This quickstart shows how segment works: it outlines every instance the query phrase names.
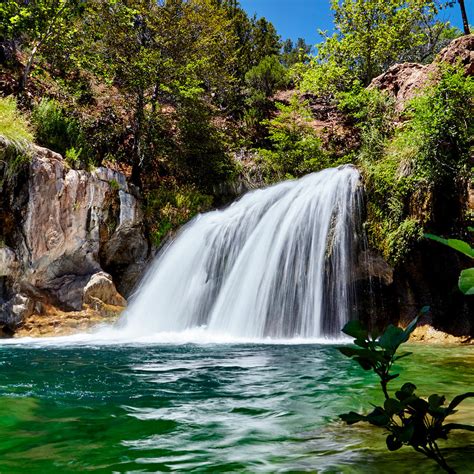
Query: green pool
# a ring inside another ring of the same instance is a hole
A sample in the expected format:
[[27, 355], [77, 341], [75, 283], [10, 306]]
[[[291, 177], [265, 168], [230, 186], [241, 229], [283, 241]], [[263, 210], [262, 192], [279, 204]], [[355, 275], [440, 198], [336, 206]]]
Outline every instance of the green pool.
[[[332, 345], [190, 345], [64, 345], [30, 343], [0, 346], [0, 473], [99, 472], [141, 473], [146, 472], [205, 472], [270, 473], [281, 472], [362, 473], [439, 473], [433, 464], [405, 447], [397, 453], [387, 453], [382, 432], [364, 425], [349, 427], [337, 421], [337, 414], [352, 409], [362, 409], [367, 393], [373, 402], [380, 401], [375, 379], [346, 359]], [[417, 382], [419, 394], [435, 392], [451, 396], [474, 388], [474, 347], [438, 347], [417, 345], [411, 348], [415, 354], [403, 361], [403, 374], [396, 386], [408, 380]], [[445, 449], [448, 461], [460, 472], [474, 473], [474, 433], [457, 432]], [[457, 417], [474, 422], [474, 403], [466, 402]]]

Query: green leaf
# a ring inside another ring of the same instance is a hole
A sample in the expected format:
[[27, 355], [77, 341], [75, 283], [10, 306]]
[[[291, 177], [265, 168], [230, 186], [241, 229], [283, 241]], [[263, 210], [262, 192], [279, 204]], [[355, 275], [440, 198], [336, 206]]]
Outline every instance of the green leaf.
[[364, 340], [368, 338], [368, 331], [358, 320], [354, 320], [349, 322], [343, 327], [342, 332], [356, 339], [362, 339]]
[[460, 290], [466, 295], [474, 295], [474, 268], [468, 268], [470, 269], [463, 270], [460, 275], [458, 285]]
[[378, 341], [379, 345], [393, 354], [402, 343], [408, 341], [409, 334], [407, 335], [404, 330], [393, 325], [389, 325], [381, 336]]
[[388, 415], [385, 411], [385, 410], [380, 407], [376, 407], [372, 412], [367, 415], [366, 420], [370, 423], [376, 426], [383, 427], [387, 425], [390, 421], [390, 417]]
[[366, 417], [355, 412], [351, 411], [351, 412], [339, 415], [339, 418], [345, 422], [350, 425], [353, 424], [357, 423], [361, 421], [366, 421]]
[[395, 451], [401, 448], [402, 446], [402, 442], [397, 438], [393, 435], [389, 435], [388, 437], [387, 435], [386, 442], [387, 448], [391, 451]]
[[409, 382], [403, 385], [400, 390], [395, 393], [397, 399], [401, 401], [405, 400], [409, 397], [413, 395], [414, 391], [416, 390], [416, 386]]
[[[418, 316], [411, 321], [404, 331], [404, 332], [406, 336], [406, 341], [408, 340], [411, 334], [415, 329], [417, 325], [419, 318]], [[423, 309], [422, 310], [423, 312]]]
[[405, 357], [409, 356], [413, 354], [412, 352], [406, 352], [396, 357], [395, 358], [394, 360], [399, 360]]
[[364, 357], [355, 357], [354, 360], [358, 362], [361, 367], [365, 370], [371, 370], [373, 367], [373, 365], [371, 361]]
[[427, 401], [419, 397], [413, 396], [413, 400], [407, 401], [405, 403], [406, 405], [415, 410], [419, 414], [423, 414], [423, 415], [427, 413], [429, 409], [429, 405]]
[[443, 405], [446, 400], [445, 396], [441, 396], [436, 394], [433, 394], [428, 397], [429, 408], [433, 410], [437, 409]]
[[358, 349], [351, 347], [338, 347], [337, 349], [344, 355], [347, 357], [352, 357], [356, 355], [358, 355], [364, 351], [362, 349]]
[[384, 404], [384, 408], [388, 415], [391, 416], [395, 414], [397, 414], [403, 411], [403, 406], [398, 400], [391, 398], [385, 400]]
[[474, 250], [468, 243], [461, 240], [455, 239], [445, 239], [435, 235], [431, 234], [424, 234], [425, 237], [443, 244], [471, 258], [474, 258]]
[[412, 438], [415, 430], [415, 426], [413, 424], [409, 424], [402, 429], [400, 431], [399, 437], [402, 442], [409, 442]]
[[457, 396], [452, 400], [448, 406], [449, 411], [450, 410], [453, 410], [463, 401], [467, 398], [469, 398], [474, 397], [474, 392], [468, 392]]

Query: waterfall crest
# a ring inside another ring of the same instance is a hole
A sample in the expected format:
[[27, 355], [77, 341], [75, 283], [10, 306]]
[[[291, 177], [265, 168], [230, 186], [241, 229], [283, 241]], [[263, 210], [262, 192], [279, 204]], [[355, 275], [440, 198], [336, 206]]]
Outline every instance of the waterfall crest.
[[126, 311], [123, 331], [135, 335], [148, 335], [161, 332], [177, 332], [200, 327], [212, 333], [248, 338], [312, 338], [337, 336], [342, 326], [351, 318], [354, 299], [351, 274], [357, 242], [357, 228], [361, 201], [358, 171], [351, 165], [308, 175], [298, 180], [283, 182], [265, 189], [250, 192], [226, 208], [200, 215], [183, 227], [175, 239], [159, 253]]

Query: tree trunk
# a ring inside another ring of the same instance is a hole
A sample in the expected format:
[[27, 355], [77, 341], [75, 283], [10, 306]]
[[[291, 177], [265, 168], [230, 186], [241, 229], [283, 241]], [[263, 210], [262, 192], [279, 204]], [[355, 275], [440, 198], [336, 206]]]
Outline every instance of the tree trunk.
[[132, 168], [131, 179], [132, 183], [141, 188], [141, 179], [142, 157], [141, 144], [143, 127], [144, 109], [144, 94], [142, 90], [138, 94], [136, 103], [135, 120], [135, 126], [133, 147], [132, 154]]
[[464, 0], [458, 0], [458, 2], [460, 6], [463, 23], [464, 34], [469, 36], [470, 32], [469, 24], [468, 20], [465, 5]]
[[30, 54], [27, 62], [24, 69], [20, 82], [20, 90], [21, 92], [25, 90], [27, 85], [28, 80], [32, 65], [33, 65], [34, 58], [38, 49], [42, 42], [38, 42], [33, 48]]

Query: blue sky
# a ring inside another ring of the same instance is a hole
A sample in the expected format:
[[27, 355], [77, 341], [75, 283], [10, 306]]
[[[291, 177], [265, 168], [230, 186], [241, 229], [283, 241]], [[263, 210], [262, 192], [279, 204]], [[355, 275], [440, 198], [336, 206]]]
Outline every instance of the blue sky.
[[[325, 30], [330, 30], [332, 26], [332, 20], [329, 0], [240, 0], [241, 5], [251, 16], [255, 13], [259, 16], [264, 16], [274, 24], [283, 39], [290, 38], [295, 40], [299, 37], [303, 37], [308, 44], [315, 44], [321, 40], [317, 32], [318, 29]], [[456, 6], [441, 13], [441, 19], [449, 20], [454, 25], [461, 27], [462, 23], [458, 4]], [[465, 1], [468, 12], [468, 17], [471, 24], [474, 24], [474, 0], [467, 0]]]

